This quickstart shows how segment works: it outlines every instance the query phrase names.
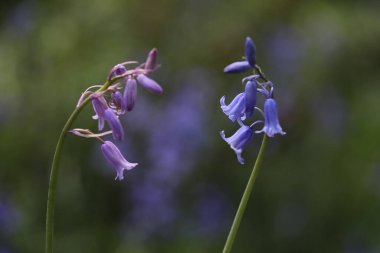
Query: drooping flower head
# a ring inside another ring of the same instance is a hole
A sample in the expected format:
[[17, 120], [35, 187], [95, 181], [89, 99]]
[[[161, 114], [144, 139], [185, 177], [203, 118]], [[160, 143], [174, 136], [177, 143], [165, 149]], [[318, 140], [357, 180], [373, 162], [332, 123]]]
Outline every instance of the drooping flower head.
[[[98, 120], [98, 127], [99, 131], [103, 131], [106, 121], [108, 126], [111, 130], [98, 133], [93, 133], [90, 129], [73, 128], [69, 132], [78, 136], [86, 138], [95, 138], [102, 142], [101, 149], [106, 159], [116, 170], [117, 174], [116, 179], [123, 180], [123, 170], [129, 170], [137, 166], [137, 163], [130, 163], [125, 159], [115, 144], [109, 141], [104, 141], [102, 137], [112, 133], [114, 140], [122, 140], [124, 136], [124, 130], [119, 118], [127, 112], [132, 110], [135, 105], [137, 93], [137, 84], [139, 84], [149, 91], [158, 94], [163, 94], [163, 89], [159, 84], [147, 76], [154, 72], [157, 68], [157, 49], [153, 48], [149, 53], [145, 62], [133, 68], [126, 67], [132, 64], [139, 64], [135, 61], [129, 61], [117, 64], [111, 69], [107, 77], [107, 81], [102, 85], [93, 85], [87, 88], [82, 94], [77, 104], [77, 107], [83, 106], [85, 102], [91, 101], [95, 114], [92, 119]], [[119, 91], [123, 88], [121, 83], [125, 83], [124, 92]], [[96, 87], [97, 91], [91, 91]]]
[[116, 145], [109, 141], [105, 141], [101, 146], [101, 149], [106, 160], [113, 166], [116, 171], [117, 175], [116, 175], [115, 179], [122, 180], [124, 179], [123, 172], [125, 170], [130, 170], [137, 166], [139, 164], [137, 163], [131, 163], [127, 161], [116, 146]]
[[[240, 73], [250, 69], [253, 69], [253, 74], [243, 78], [242, 82], [245, 86], [244, 92], [240, 93], [232, 100], [230, 104], [225, 105], [225, 95], [220, 99], [221, 108], [231, 121], [237, 121], [241, 127], [233, 136], [226, 138], [223, 131], [221, 133], [222, 138], [228, 143], [235, 152], [240, 163], [244, 163], [241, 153], [243, 149], [248, 143], [252, 137], [254, 132], [253, 127], [257, 124], [263, 122], [263, 121], [259, 120], [254, 121], [249, 127], [243, 124], [243, 122], [256, 115], [253, 111], [258, 110], [264, 118], [264, 122], [264, 126], [260, 131], [256, 131], [256, 133], [260, 133], [264, 132], [268, 137], [273, 137], [277, 134], [285, 135], [279, 123], [276, 102], [273, 98], [274, 84], [269, 80], [265, 76], [256, 62], [256, 46], [250, 37], [247, 37], [245, 41], [245, 57], [243, 61], [234, 62], [225, 67], [224, 72], [227, 73]], [[264, 112], [258, 107], [256, 107], [257, 101], [257, 94], [264, 95], [266, 99], [264, 105]]]

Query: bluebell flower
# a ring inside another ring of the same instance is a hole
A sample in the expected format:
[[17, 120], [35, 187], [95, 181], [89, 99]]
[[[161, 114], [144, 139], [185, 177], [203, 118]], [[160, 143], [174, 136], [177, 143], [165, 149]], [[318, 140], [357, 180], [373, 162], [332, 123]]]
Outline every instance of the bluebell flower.
[[122, 126], [117, 115], [116, 114], [114, 110], [109, 107], [108, 106], [107, 102], [101, 93], [95, 93], [91, 95], [91, 99], [94, 110], [96, 114], [93, 118], [98, 120], [98, 126], [100, 131], [103, 130], [104, 126], [104, 122], [106, 121], [111, 129], [115, 140], [122, 140], [124, 135], [123, 127]]
[[225, 105], [225, 96], [222, 97], [220, 101], [221, 107], [223, 111], [229, 118], [233, 122], [240, 118], [244, 120], [245, 118], [245, 111], [246, 107], [245, 98], [245, 94], [243, 93], [239, 93], [232, 101], [229, 105]]
[[249, 81], [248, 81], [245, 87], [245, 115], [248, 116], [252, 116], [253, 113], [256, 105], [257, 97], [257, 84], [255, 80], [251, 80]]
[[264, 109], [265, 121], [264, 126], [262, 130], [255, 132], [258, 133], [264, 132], [270, 137], [274, 137], [275, 134], [279, 134], [284, 135], [286, 134], [282, 129], [279, 123], [278, 116], [277, 108], [277, 104], [275, 100], [272, 98], [267, 98], [264, 104]]
[[109, 141], [103, 141], [105, 142], [101, 145], [101, 149], [105, 158], [115, 169], [117, 174], [115, 180], [117, 179], [122, 180], [124, 179], [123, 172], [125, 170], [130, 170], [137, 166], [139, 164], [137, 163], [131, 163], [126, 160], [114, 143], [113, 143]]
[[123, 96], [124, 105], [124, 109], [128, 111], [131, 111], [134, 107], [137, 95], [137, 87], [136, 80], [131, 78], [128, 78], [126, 82], [126, 84]]
[[247, 37], [245, 43], [245, 57], [246, 59], [249, 63], [252, 68], [254, 68], [256, 64], [256, 48], [254, 43], [250, 37]]
[[225, 137], [225, 135], [224, 130], [220, 132], [221, 137], [230, 145], [231, 149], [233, 149], [237, 156], [237, 158], [240, 164], [244, 164], [244, 160], [241, 155], [242, 152], [245, 147], [253, 136], [253, 130], [248, 126], [242, 125], [235, 134], [228, 138]]
[[94, 93], [91, 98], [92, 105], [95, 112], [95, 114], [93, 117], [93, 119], [98, 120], [98, 127], [99, 131], [103, 130], [104, 126], [104, 111], [108, 108], [107, 103], [105, 99], [102, 95]]

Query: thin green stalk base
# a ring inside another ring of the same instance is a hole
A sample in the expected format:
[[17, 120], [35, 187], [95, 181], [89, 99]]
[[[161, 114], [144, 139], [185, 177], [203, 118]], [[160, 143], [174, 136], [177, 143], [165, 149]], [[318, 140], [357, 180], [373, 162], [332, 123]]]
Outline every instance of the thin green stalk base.
[[264, 135], [260, 149], [255, 163], [246, 187], [241, 200], [236, 214], [232, 225], [226, 242], [223, 251], [223, 253], [227, 253], [231, 252], [232, 247], [237, 233], [249, 199], [255, 182], [259, 172], [261, 165], [266, 144], [267, 138], [266, 134], [264, 134]]
[[[53, 253], [53, 243], [54, 221], [54, 213], [56, 198], [57, 179], [58, 179], [59, 164], [64, 142], [66, 138], [67, 134], [76, 118], [85, 106], [90, 100], [89, 96], [74, 110], [65, 124], [59, 137], [56, 147], [52, 163], [49, 182], [48, 191], [47, 205], [46, 214], [46, 226], [45, 249], [45, 253]], [[101, 88], [95, 92], [100, 92], [105, 90], [116, 80], [120, 78], [120, 77], [110, 80], [105, 82]]]

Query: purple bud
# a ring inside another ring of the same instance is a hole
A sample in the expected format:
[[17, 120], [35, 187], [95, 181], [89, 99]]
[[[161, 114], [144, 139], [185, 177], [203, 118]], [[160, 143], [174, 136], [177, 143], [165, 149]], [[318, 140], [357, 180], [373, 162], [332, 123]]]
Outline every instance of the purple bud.
[[125, 109], [128, 111], [131, 111], [134, 107], [137, 95], [137, 84], [135, 79], [131, 79], [129, 78], [126, 82], [126, 84], [123, 97]]
[[264, 104], [264, 109], [265, 121], [263, 129], [259, 131], [256, 132], [259, 133], [264, 132], [270, 137], [274, 137], [275, 134], [279, 134], [284, 135], [286, 134], [282, 129], [279, 123], [278, 117], [277, 106], [276, 101], [272, 98], [267, 98]]
[[146, 60], [144, 67], [144, 69], [148, 71], [148, 72], [152, 72], [156, 67], [157, 53], [158, 53], [156, 48], [153, 48], [149, 53]]
[[241, 73], [246, 71], [252, 68], [248, 61], [239, 61], [230, 64], [224, 68], [224, 72], [227, 73]]
[[118, 66], [115, 66], [114, 72], [116, 75], [120, 75], [125, 74], [123, 73], [127, 71], [126, 70], [125, 66], [121, 65], [116, 65]]
[[119, 75], [125, 74], [126, 70], [125, 66], [121, 64], [118, 64], [112, 68], [108, 75], [108, 80], [111, 80], [114, 75], [114, 74]]
[[245, 55], [246, 59], [249, 63], [252, 66], [250, 67], [255, 67], [256, 63], [256, 48], [254, 43], [250, 37], [247, 37], [245, 43]]
[[117, 179], [122, 180], [124, 179], [123, 172], [125, 170], [130, 170], [137, 166], [139, 164], [135, 163], [131, 163], [126, 160], [123, 156], [120, 151], [116, 146], [115, 144], [109, 141], [106, 141], [101, 145], [101, 149], [106, 160], [113, 166], [117, 173], [115, 180]]
[[252, 116], [254, 109], [256, 105], [257, 96], [256, 87], [256, 81], [252, 80], [253, 81], [248, 81], [245, 87], [245, 107], [246, 105], [245, 112], [246, 116]]
[[141, 74], [137, 76], [137, 80], [139, 83], [141, 85], [146, 89], [152, 92], [157, 94], [161, 94], [163, 93], [163, 89], [162, 88], [158, 83], [153, 80], [142, 74]]
[[117, 115], [115, 113], [111, 108], [107, 108], [104, 112], [104, 118], [107, 122], [112, 131], [114, 139], [117, 140], [122, 140], [124, 135], [123, 127], [122, 126]]
[[241, 155], [242, 152], [245, 147], [253, 136], [253, 131], [250, 127], [243, 125], [237, 130], [235, 134], [228, 138], [225, 137], [225, 135], [224, 130], [220, 132], [221, 137], [230, 145], [231, 149], [233, 149], [237, 156], [239, 163], [244, 164], [244, 160]]

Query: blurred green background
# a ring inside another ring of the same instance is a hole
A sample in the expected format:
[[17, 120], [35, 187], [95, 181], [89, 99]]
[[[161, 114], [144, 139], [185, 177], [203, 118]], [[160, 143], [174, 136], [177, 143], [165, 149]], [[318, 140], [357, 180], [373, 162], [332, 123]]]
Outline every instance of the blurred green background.
[[[115, 171], [104, 161], [97, 141], [69, 136], [62, 158], [56, 209], [55, 252], [134, 252], [221, 252], [235, 212], [257, 154], [261, 137], [257, 136], [243, 154], [247, 163], [242, 166], [238, 164], [234, 153], [218, 134], [223, 129], [228, 137], [238, 128], [220, 111], [219, 98], [225, 94], [228, 102], [242, 90], [241, 79], [245, 74], [225, 75], [222, 68], [243, 56], [245, 36], [251, 36], [257, 45], [258, 63], [275, 85], [281, 123], [287, 135], [270, 140], [261, 171], [232, 252], [319, 252], [369, 253], [380, 252], [380, 115], [380, 1], [243, 1], [192, 0], [132, 1], [112, 0], [74, 1], [21, 1], [1, 0], [0, 8], [0, 253], [43, 252], [44, 241], [45, 211], [49, 169], [58, 135], [83, 90], [91, 85], [103, 83], [110, 68], [117, 63], [128, 60], [144, 61], [147, 53], [153, 46], [158, 48], [161, 67], [152, 77], [165, 88], [164, 96], [155, 96], [139, 88], [136, 109], [124, 118], [126, 140], [117, 144], [130, 161], [140, 163], [136, 169], [125, 173], [125, 181], [114, 181]], [[91, 119], [92, 111], [88, 106], [75, 123], [75, 127], [96, 129], [96, 122]]]

